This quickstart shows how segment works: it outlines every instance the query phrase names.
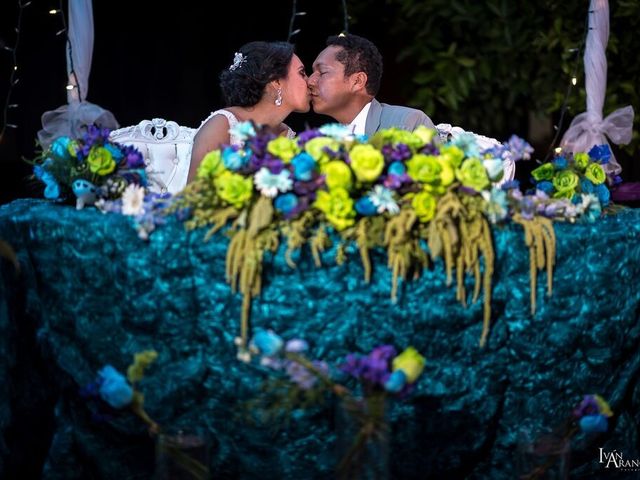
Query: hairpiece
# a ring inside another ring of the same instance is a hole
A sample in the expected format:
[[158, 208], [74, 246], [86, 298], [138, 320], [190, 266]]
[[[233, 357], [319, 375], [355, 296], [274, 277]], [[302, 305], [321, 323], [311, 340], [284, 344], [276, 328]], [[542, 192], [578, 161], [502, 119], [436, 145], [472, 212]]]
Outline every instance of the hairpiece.
[[246, 60], [246, 56], [239, 52], [235, 52], [234, 57], [233, 63], [229, 66], [229, 71], [233, 71], [240, 67]]

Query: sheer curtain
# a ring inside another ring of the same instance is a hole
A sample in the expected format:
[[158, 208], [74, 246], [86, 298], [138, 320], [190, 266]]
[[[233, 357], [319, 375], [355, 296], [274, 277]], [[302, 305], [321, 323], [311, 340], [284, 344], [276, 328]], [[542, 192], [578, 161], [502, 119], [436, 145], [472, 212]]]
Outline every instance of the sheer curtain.
[[99, 106], [86, 101], [91, 67], [94, 39], [92, 0], [68, 0], [68, 39], [66, 51], [68, 82], [73, 88], [67, 90], [67, 104], [61, 106], [55, 110], [45, 112], [42, 116], [42, 129], [38, 133], [38, 140], [45, 149], [58, 136], [67, 136], [74, 138], [81, 136], [86, 125], [95, 123], [102, 127], [112, 129], [118, 128], [118, 124], [113, 114]]
[[[627, 106], [616, 110], [603, 119], [603, 110], [607, 79], [607, 62], [605, 54], [609, 36], [609, 5], [608, 0], [591, 0], [589, 10], [589, 30], [587, 36], [584, 58], [586, 97], [587, 108], [585, 112], [576, 116], [564, 136], [561, 143], [562, 148], [573, 152], [588, 151], [595, 145], [607, 144], [607, 136], [613, 143], [621, 145], [631, 142], [634, 111], [632, 106]], [[610, 162], [603, 166], [608, 174], [618, 175], [622, 168], [612, 155]]]

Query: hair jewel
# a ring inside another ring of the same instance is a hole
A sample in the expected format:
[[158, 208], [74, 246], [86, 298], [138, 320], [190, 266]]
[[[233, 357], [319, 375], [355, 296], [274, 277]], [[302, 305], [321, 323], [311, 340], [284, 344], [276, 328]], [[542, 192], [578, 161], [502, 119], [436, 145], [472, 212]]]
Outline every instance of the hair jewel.
[[229, 66], [229, 71], [233, 71], [240, 67], [246, 60], [246, 56], [239, 52], [235, 52], [234, 57], [233, 63]]

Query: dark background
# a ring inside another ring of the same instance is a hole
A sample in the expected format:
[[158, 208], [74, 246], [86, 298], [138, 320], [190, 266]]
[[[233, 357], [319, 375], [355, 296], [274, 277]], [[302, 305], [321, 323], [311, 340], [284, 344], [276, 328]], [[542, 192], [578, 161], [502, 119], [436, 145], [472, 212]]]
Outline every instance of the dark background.
[[[211, 111], [223, 106], [218, 85], [218, 73], [230, 64], [238, 47], [251, 40], [286, 40], [292, 11], [292, 0], [231, 2], [226, 7], [237, 12], [232, 15], [221, 12], [219, 3], [184, 1], [167, 6], [155, 1], [112, 1], [93, 1], [95, 36], [92, 67], [87, 100], [112, 112], [121, 126], [135, 125], [144, 119], [159, 117], [197, 128]], [[33, 0], [23, 11], [17, 56], [19, 82], [12, 91], [10, 101], [20, 105], [9, 111], [8, 123], [16, 124], [18, 129], [8, 129], [0, 144], [0, 204], [21, 197], [42, 195], [42, 186], [29, 179], [32, 167], [23, 159], [33, 159], [37, 152], [35, 138], [41, 126], [40, 115], [66, 103], [66, 83], [65, 34], [56, 35], [63, 27], [62, 16], [48, 14], [50, 9], [62, 6], [66, 15], [66, 1]], [[416, 39], [402, 37], [402, 32], [391, 34], [395, 14], [383, 0], [351, 2], [349, 31], [369, 38], [378, 46], [385, 60], [385, 71], [378, 99], [388, 103], [409, 104], [405, 94], [417, 67], [397, 60], [401, 48]], [[297, 0], [297, 9], [308, 13], [295, 19], [294, 29], [302, 29], [293, 39], [298, 54], [309, 70], [317, 53], [323, 48], [327, 36], [339, 33], [344, 27], [342, 0]], [[13, 47], [19, 9], [17, 0], [1, 0], [0, 5], [0, 41]], [[13, 61], [9, 50], [0, 50], [0, 106], [4, 106]], [[293, 115], [286, 121], [297, 131], [326, 122], [330, 118], [310, 113]], [[624, 156], [616, 155], [628, 174], [640, 173]], [[524, 181], [535, 162], [518, 167], [518, 178]], [[434, 123], [451, 123], [445, 115], [427, 111]], [[537, 159], [545, 156], [549, 143], [535, 145]], [[526, 125], [513, 124], [513, 133], [527, 137]], [[476, 131], [491, 136], [489, 132]]]

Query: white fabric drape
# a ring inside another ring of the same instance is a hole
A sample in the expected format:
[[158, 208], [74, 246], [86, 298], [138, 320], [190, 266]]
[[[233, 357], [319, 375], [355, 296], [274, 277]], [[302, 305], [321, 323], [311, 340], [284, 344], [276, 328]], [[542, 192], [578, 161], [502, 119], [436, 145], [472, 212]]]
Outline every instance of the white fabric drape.
[[[626, 144], [631, 142], [634, 113], [632, 106], [628, 106], [616, 110], [603, 119], [603, 110], [607, 80], [607, 62], [605, 53], [609, 36], [609, 7], [608, 0], [590, 0], [588, 30], [584, 58], [586, 97], [587, 108], [585, 112], [576, 116], [561, 141], [562, 148], [574, 152], [589, 151], [593, 146], [607, 143], [607, 136], [614, 144]], [[622, 169], [612, 154], [609, 164], [603, 165], [608, 174], [619, 174]]]
[[58, 136], [80, 137], [87, 125], [95, 123], [101, 127], [112, 129], [118, 128], [118, 124], [112, 113], [96, 105], [86, 101], [88, 92], [94, 40], [94, 30], [92, 4], [92, 0], [68, 0], [68, 42], [66, 48], [68, 83], [77, 87], [67, 91], [67, 104], [60, 107], [53, 111], [45, 112], [42, 116], [42, 123], [43, 129], [38, 132], [38, 139], [44, 149]]

